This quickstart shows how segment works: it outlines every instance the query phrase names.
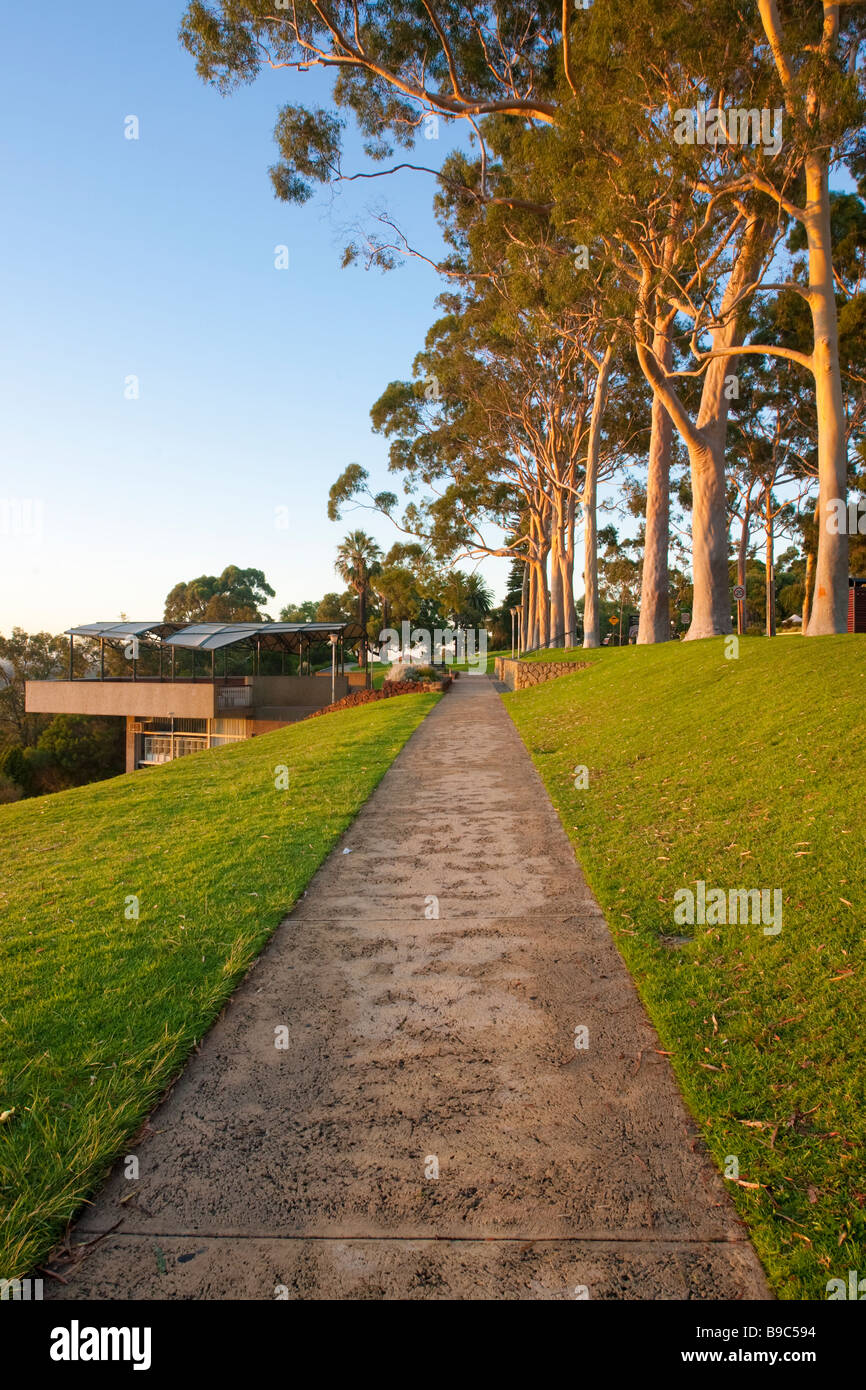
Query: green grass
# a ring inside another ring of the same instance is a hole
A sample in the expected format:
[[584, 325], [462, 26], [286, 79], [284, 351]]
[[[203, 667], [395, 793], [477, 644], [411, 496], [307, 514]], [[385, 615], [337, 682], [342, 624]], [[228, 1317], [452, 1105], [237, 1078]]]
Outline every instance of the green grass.
[[589, 659], [599, 659], [605, 657], [610, 653], [625, 649], [620, 647], [606, 648], [586, 649], [580, 646], [570, 648], [542, 649], [530, 653], [520, 658], [527, 661], [541, 662], [583, 661]]
[[[0, 964], [0, 1112], [15, 1110], [0, 1126], [0, 1278], [20, 1276], [44, 1257], [70, 1217], [99, 1181], [202, 1035], [417, 725], [440, 697], [421, 693], [351, 709], [110, 781], [0, 808], [0, 902], [3, 949]], [[289, 790], [275, 789], [278, 765], [288, 767]], [[139, 920], [126, 918], [131, 894], [139, 897]]]
[[[724, 640], [584, 652], [590, 668], [504, 698], [534, 759], [675, 1068], [681, 1088], [722, 1173], [732, 1154], [739, 1162], [739, 1182], [726, 1181], [776, 1291], [783, 1299], [825, 1298], [827, 1279], [866, 1269], [866, 1125], [862, 1023], [866, 1010], [864, 775], [866, 767], [866, 637], [789, 640], [740, 639], [738, 659], [726, 660]], [[685, 926], [674, 923], [674, 893], [701, 878], [710, 887], [783, 889], [783, 928], [777, 937], [764, 936], [761, 925]], [[589, 788], [576, 790], [574, 768], [589, 768]]]
[[[486, 655], [486, 674], [493, 674], [495, 667], [495, 661], [497, 657], [511, 657], [511, 649], [489, 650]], [[477, 660], [470, 665], [470, 662], [452, 663], [447, 668], [452, 671], [463, 672], [470, 671], [474, 673], [479, 673], [479, 668]]]

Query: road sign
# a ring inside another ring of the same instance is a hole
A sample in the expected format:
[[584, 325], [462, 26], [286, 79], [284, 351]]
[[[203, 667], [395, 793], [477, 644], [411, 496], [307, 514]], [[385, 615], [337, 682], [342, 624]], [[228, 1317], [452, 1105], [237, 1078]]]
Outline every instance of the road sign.
[[685, 611], [681, 611], [679, 616], [680, 616], [681, 623], [685, 624], [690, 622], [691, 617], [690, 613]]
[[733, 589], [733, 596], [736, 601], [743, 601], [746, 597], [746, 589], [744, 585], [737, 584]]
[[616, 616], [612, 616], [609, 620], [610, 623], [615, 625], [619, 623], [619, 618]]

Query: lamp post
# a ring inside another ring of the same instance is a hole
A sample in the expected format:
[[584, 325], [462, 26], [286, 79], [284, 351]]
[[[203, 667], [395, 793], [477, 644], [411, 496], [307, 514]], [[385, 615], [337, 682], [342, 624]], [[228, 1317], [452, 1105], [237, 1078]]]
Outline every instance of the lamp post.
[[339, 637], [337, 633], [329, 633], [329, 641], [331, 645], [332, 653], [331, 690], [331, 704], [335, 704], [335, 687], [336, 665], [336, 650]]
[[511, 650], [512, 660], [515, 656], [515, 650], [517, 642], [516, 634], [518, 630], [517, 626], [520, 609], [518, 606], [512, 606], [510, 610], [512, 621], [512, 652]]

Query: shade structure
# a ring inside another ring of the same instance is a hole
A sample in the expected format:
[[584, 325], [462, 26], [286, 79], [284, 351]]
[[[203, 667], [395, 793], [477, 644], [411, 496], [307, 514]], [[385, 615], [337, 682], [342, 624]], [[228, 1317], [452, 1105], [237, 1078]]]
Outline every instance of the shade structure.
[[135, 622], [130, 621], [94, 623], [73, 627], [65, 631], [65, 635], [86, 637], [97, 639], [115, 639], [120, 640], [152, 634], [163, 640], [178, 630], [179, 623], [161, 621]]
[[165, 639], [166, 645], [185, 649], [212, 652], [240, 644], [256, 645], [260, 650], [299, 652], [303, 642], [308, 643], [316, 639], [325, 640], [332, 632], [350, 643], [363, 637], [363, 628], [354, 620], [316, 623], [203, 623], [184, 625]]
[[363, 637], [363, 630], [356, 621], [343, 621], [304, 623], [263, 622], [255, 623], [205, 623], [185, 624], [161, 621], [142, 622], [138, 621], [102, 622], [79, 625], [66, 630], [65, 635], [100, 640], [128, 640], [151, 635], [166, 645], [186, 649], [212, 652], [240, 644], [256, 645], [262, 651], [270, 650], [298, 652], [303, 644], [316, 640], [326, 640], [332, 633], [350, 643]]

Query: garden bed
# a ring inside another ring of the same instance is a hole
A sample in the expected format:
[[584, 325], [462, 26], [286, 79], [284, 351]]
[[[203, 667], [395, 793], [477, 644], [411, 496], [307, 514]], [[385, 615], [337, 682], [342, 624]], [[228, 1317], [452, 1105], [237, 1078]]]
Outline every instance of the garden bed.
[[450, 687], [452, 677], [448, 676], [438, 681], [402, 681], [386, 682], [381, 689], [361, 689], [353, 691], [347, 696], [336, 702], [313, 712], [306, 717], [308, 719], [397, 695], [437, 692], [442, 693]]

